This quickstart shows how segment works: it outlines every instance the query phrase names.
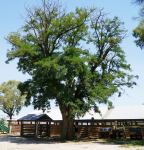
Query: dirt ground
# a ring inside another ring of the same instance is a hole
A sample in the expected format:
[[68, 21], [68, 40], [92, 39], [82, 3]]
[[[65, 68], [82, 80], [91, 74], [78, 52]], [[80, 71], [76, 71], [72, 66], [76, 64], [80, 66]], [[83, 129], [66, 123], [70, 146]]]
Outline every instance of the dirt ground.
[[36, 140], [28, 138], [29, 139], [20, 137], [13, 136], [9, 136], [3, 135], [5, 136], [0, 136], [0, 150], [144, 150], [144, 147], [125, 147], [124, 145], [120, 145], [109, 143], [101, 142], [97, 141], [75, 142], [52, 142], [45, 140]]

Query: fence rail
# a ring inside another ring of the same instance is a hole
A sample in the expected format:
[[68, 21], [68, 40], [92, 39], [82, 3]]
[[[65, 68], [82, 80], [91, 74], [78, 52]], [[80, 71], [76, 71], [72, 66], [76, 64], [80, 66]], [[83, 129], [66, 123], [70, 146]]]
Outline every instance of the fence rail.
[[[75, 120], [74, 123], [78, 125], [78, 132], [79, 138], [125, 138], [144, 138], [144, 119], [119, 119], [96, 120], [92, 119], [90, 120]], [[24, 136], [47, 136], [51, 137], [60, 136], [62, 127], [62, 121], [60, 120], [56, 120], [58, 121], [41, 121], [37, 122], [31, 121], [20, 121], [22, 122], [13, 121], [11, 122], [12, 130], [12, 134], [18, 134]]]

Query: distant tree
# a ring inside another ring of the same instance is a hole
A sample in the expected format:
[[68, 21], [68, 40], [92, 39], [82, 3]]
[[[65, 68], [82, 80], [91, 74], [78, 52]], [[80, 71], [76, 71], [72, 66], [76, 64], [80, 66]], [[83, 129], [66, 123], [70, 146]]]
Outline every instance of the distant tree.
[[16, 113], [18, 114], [24, 104], [25, 98], [25, 96], [21, 96], [21, 93], [19, 89], [18, 90], [18, 86], [20, 82], [12, 80], [10, 80], [10, 81], [2, 83], [0, 86], [0, 94], [1, 110], [6, 114], [7, 114], [11, 121], [13, 115]]
[[6, 120], [3, 118], [1, 118], [0, 121], [0, 125], [6, 125]]
[[19, 87], [22, 92], [27, 93], [26, 104], [28, 105], [32, 102], [34, 108], [43, 109], [50, 107], [50, 100], [55, 100], [61, 111], [63, 120], [63, 124], [62, 137], [68, 139], [72, 138], [73, 134], [73, 119], [77, 116], [81, 116], [91, 109], [98, 111], [98, 103], [112, 104], [109, 99], [113, 94], [121, 91], [121, 88], [125, 86], [130, 87], [136, 83], [132, 81], [133, 77], [130, 73], [131, 67], [126, 61], [124, 52], [120, 46], [120, 44], [125, 36], [125, 31], [123, 27], [123, 23], [116, 17], [109, 19], [100, 11], [83, 9], [78, 8], [73, 12], [65, 13], [58, 5], [50, 3], [43, 3], [42, 7], [28, 10], [28, 17], [24, 26], [23, 27], [21, 32], [12, 33], [8, 36], [8, 40], [12, 46], [11, 50], [9, 50], [7, 55], [8, 59], [8, 62], [18, 57], [18, 69], [24, 73], [31, 75], [31, 79], [28, 80], [20, 85]]

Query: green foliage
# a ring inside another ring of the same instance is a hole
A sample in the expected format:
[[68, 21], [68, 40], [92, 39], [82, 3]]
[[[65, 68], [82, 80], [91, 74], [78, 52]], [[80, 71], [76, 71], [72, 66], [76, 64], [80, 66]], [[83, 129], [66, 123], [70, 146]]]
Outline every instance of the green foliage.
[[135, 42], [137, 46], [139, 46], [142, 50], [144, 47], [144, 21], [141, 21], [139, 25], [135, 28], [133, 32], [133, 36], [136, 38]]
[[22, 105], [23, 105], [25, 100], [25, 95], [21, 96], [21, 93], [19, 89], [18, 91], [18, 86], [20, 82], [12, 80], [10, 80], [10, 81], [2, 83], [0, 86], [0, 96], [1, 110], [8, 115], [11, 120], [12, 118], [12, 116], [16, 113], [18, 114], [21, 109]]
[[136, 1], [140, 6], [139, 16], [140, 22], [138, 26], [133, 30], [133, 36], [137, 39], [135, 41], [136, 45], [140, 47], [142, 50], [144, 47], [144, 5], [143, 4], [144, 0], [136, 0]]
[[9, 131], [8, 125], [5, 119], [1, 118], [3, 119], [0, 119], [0, 132], [4, 133], [8, 133]]
[[102, 11], [93, 9], [87, 10], [89, 9], [78, 8], [73, 12], [66, 13], [58, 6], [48, 3], [46, 3], [43, 7], [28, 11], [28, 17], [26, 22], [22, 29], [21, 33], [18, 32], [9, 34], [8, 39], [12, 47], [7, 53], [8, 61], [18, 58], [18, 69], [24, 73], [30, 74], [32, 78], [23, 83], [21, 83], [19, 87], [22, 93], [27, 93], [26, 100], [27, 98], [26, 105], [30, 105], [31, 101], [35, 108], [41, 109], [50, 108], [50, 100], [54, 99], [60, 108], [64, 120], [66, 119], [72, 119], [76, 116], [83, 116], [89, 109], [96, 108], [98, 103], [112, 104], [109, 99], [115, 92], [120, 92], [123, 86], [131, 87], [136, 83], [132, 81], [134, 76], [130, 74], [131, 69], [125, 58], [125, 54], [120, 45], [124, 37], [126, 32], [123, 27], [123, 23], [116, 17], [110, 19], [105, 16]]
[[135, 0], [136, 3], [141, 4], [144, 2], [144, 0]]
[[1, 120], [0, 118], [0, 125], [6, 125], [6, 120], [2, 118]]

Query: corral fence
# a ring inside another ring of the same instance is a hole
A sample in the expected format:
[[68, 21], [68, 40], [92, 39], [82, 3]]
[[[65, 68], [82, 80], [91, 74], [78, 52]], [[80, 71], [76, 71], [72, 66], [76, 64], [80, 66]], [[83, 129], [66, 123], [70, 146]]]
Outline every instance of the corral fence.
[[[74, 125], [77, 125], [77, 132], [78, 138], [124, 138], [139, 139], [143, 139], [144, 137], [144, 119], [103, 119], [99, 120], [92, 119], [88, 120], [76, 120], [74, 121]], [[58, 121], [11, 121], [11, 133], [23, 136], [43, 137], [59, 137], [61, 133], [62, 125], [62, 121], [60, 120], [56, 120]]]

